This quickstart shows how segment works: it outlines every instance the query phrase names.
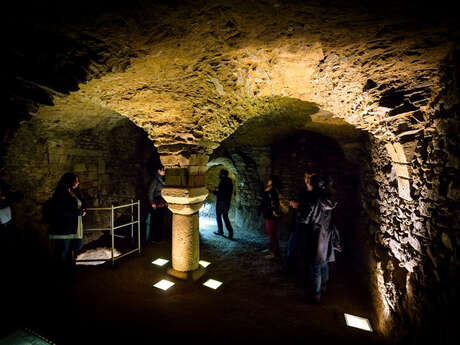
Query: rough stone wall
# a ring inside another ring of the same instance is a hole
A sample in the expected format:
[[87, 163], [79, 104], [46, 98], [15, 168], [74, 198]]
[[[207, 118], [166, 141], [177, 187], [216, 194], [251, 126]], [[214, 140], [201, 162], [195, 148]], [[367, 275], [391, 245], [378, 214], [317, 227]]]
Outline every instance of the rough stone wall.
[[[53, 20], [36, 26], [52, 37], [51, 43], [39, 48], [26, 34], [15, 40], [38, 48], [28, 50], [16, 43], [8, 56], [15, 61], [14, 66], [22, 69], [20, 85], [11, 95], [19, 103], [32, 99], [33, 109], [37, 103], [51, 104], [55, 93], [79, 89], [76, 93], [87, 101], [106, 106], [127, 117], [146, 131], [162, 153], [177, 154], [197, 150], [210, 151], [247, 119], [269, 113], [283, 105], [280, 97], [288, 97], [316, 103], [352, 124], [366, 129], [379, 138], [390, 140], [425, 127], [424, 113], [430, 98], [440, 90], [440, 63], [453, 49], [458, 33], [450, 16], [438, 23], [433, 11], [422, 14], [408, 11], [405, 5], [392, 2], [391, 11], [385, 3], [375, 7], [349, 6], [348, 2], [324, 2], [272, 1], [264, 2], [230, 1], [134, 5], [122, 11], [108, 11], [92, 19], [90, 15], [65, 21], [67, 26]], [[50, 45], [58, 51], [57, 58], [50, 55]], [[425, 12], [423, 6], [417, 6], [417, 11]], [[38, 66], [39, 73], [29, 66]], [[31, 56], [42, 56], [39, 61]]]
[[[232, 176], [234, 176], [234, 194], [230, 214], [234, 223], [238, 225], [241, 230], [248, 231], [260, 231], [262, 226], [263, 221], [260, 213], [261, 193], [263, 186], [263, 178], [268, 178], [271, 169], [270, 160], [271, 153], [269, 147], [265, 147], [257, 146], [253, 147], [243, 146], [237, 149], [233, 148], [229, 148], [224, 145], [221, 149], [215, 152], [209, 164], [212, 167], [208, 170], [207, 177], [207, 184], [212, 183], [213, 179], [211, 175], [211, 181], [208, 181], [209, 174], [212, 174], [212, 170], [216, 164], [221, 164], [219, 169], [223, 167], [230, 171]], [[212, 196], [208, 196], [206, 203], [211, 204], [214, 199]], [[211, 207], [209, 211], [214, 218], [215, 213], [215, 209]]]
[[446, 87], [430, 106], [430, 118], [423, 130], [406, 137], [400, 141], [408, 158], [410, 193], [409, 198], [399, 192], [397, 168], [382, 143], [374, 139], [370, 148], [372, 158], [363, 199], [363, 204], [372, 222], [369, 229], [374, 237], [374, 257], [370, 258], [373, 282], [380, 319], [380, 329], [396, 335], [408, 342], [415, 343], [422, 338], [435, 343], [452, 343], [457, 327], [451, 312], [458, 304], [458, 273], [459, 262], [457, 256], [459, 241], [459, 182], [458, 139], [459, 122], [458, 103], [458, 71], [452, 59], [445, 64]]
[[[419, 18], [405, 2], [383, 2], [373, 10], [364, 6], [346, 7], [344, 2], [311, 2], [304, 4], [297, 1], [201, 1], [193, 3], [143, 5], [120, 11], [103, 11], [74, 20], [36, 16], [32, 26], [23, 21], [25, 36], [15, 29], [5, 57], [9, 59], [7, 75], [10, 88], [7, 126], [15, 127], [19, 121], [36, 113], [39, 104], [50, 104], [72, 90], [87, 104], [103, 105], [127, 117], [147, 131], [163, 153], [176, 157], [198, 148], [209, 152], [250, 118], [270, 114], [287, 105], [284, 97], [316, 103], [355, 126], [368, 130], [375, 138], [369, 148], [373, 158], [366, 183], [367, 197], [363, 197], [367, 213], [377, 221], [370, 229], [378, 241], [375, 266], [376, 300], [384, 298], [381, 330], [390, 330], [393, 323], [401, 332], [409, 324], [417, 325], [419, 331], [431, 329], [427, 320], [432, 302], [434, 309], [453, 301], [450, 278], [458, 276], [456, 254], [458, 239], [458, 93], [457, 57], [453, 56], [459, 32], [454, 10], [444, 21], [434, 9], [445, 10], [437, 2], [426, 8], [425, 15]], [[22, 164], [12, 165], [19, 176], [42, 169], [47, 157], [38, 137], [32, 132], [21, 139], [40, 143], [15, 151]], [[389, 161], [388, 143], [405, 145]], [[12, 175], [18, 187], [29, 188], [30, 183]], [[43, 183], [40, 175], [31, 180], [37, 185]], [[36, 157], [34, 163], [27, 160], [28, 156]], [[63, 126], [62, 121], [49, 130]], [[13, 130], [6, 133], [11, 138]]]
[[[18, 230], [24, 243], [30, 243], [33, 249], [47, 249], [49, 244], [46, 226], [41, 223], [41, 206], [52, 194], [60, 177], [67, 172], [75, 172], [81, 180], [80, 188], [83, 196], [89, 207], [104, 207], [125, 202], [130, 198], [143, 198], [147, 182], [145, 163], [153, 152], [153, 146], [142, 131], [125, 118], [113, 113], [98, 117], [85, 116], [83, 109], [80, 116], [75, 123], [71, 123], [72, 113], [62, 114], [64, 118], [59, 119], [53, 115], [54, 121], [50, 121], [45, 111], [23, 125], [15, 135], [9, 148], [1, 174], [11, 188], [24, 194], [24, 200], [15, 206]], [[108, 225], [108, 214], [95, 214], [90, 211], [84, 221], [86, 226], [98, 225], [99, 227]], [[65, 122], [66, 116], [70, 119], [60, 127], [56, 128], [56, 122]]]

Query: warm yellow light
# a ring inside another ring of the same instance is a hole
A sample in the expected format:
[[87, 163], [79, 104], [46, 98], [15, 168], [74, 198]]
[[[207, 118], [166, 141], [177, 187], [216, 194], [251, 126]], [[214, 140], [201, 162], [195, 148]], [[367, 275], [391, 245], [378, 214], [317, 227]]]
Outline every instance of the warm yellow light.
[[174, 285], [176, 284], [172, 282], [164, 279], [154, 285], [154, 287], [161, 289], [165, 291], [167, 290]]
[[199, 264], [205, 268], [211, 264], [212, 263], [202, 260], [201, 261], [200, 259]]
[[345, 318], [347, 326], [352, 327], [353, 327], [372, 332], [372, 328], [368, 319], [344, 313]]
[[163, 266], [170, 261], [165, 259], [159, 258], [157, 259], [153, 261], [152, 260], [152, 264], [154, 264], [158, 266]]
[[208, 279], [203, 285], [210, 288], [215, 289], [219, 288], [223, 283], [219, 281], [212, 279]]

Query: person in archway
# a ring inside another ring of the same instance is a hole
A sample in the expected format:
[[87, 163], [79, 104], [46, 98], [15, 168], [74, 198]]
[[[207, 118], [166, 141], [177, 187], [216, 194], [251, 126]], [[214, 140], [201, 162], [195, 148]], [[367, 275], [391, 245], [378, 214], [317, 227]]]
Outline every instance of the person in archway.
[[270, 245], [269, 247], [270, 253], [265, 257], [268, 259], [279, 259], [281, 258], [279, 250], [279, 246], [276, 231], [276, 223], [281, 214], [280, 209], [279, 198], [277, 189], [275, 186], [276, 178], [272, 176], [267, 181], [264, 191], [262, 201], [262, 210], [265, 221], [265, 229], [269, 238]]
[[58, 258], [61, 264], [68, 268], [74, 264], [75, 254], [83, 245], [83, 226], [82, 217], [86, 215], [85, 205], [80, 193], [79, 188], [80, 182], [78, 176], [72, 173], [66, 173], [61, 178], [58, 183], [54, 193], [51, 199], [52, 203], [52, 207], [49, 231], [49, 238], [56, 241], [56, 246], [58, 253]]
[[287, 273], [293, 273], [296, 268], [297, 259], [303, 254], [305, 233], [306, 219], [311, 207], [313, 187], [311, 183], [311, 178], [317, 174], [314, 170], [310, 168], [304, 172], [304, 180], [305, 186], [299, 190], [296, 197], [292, 200], [290, 200], [289, 205], [292, 210], [291, 214], [293, 215], [291, 222], [286, 257], [286, 263], [284, 271]]
[[212, 192], [217, 196], [216, 207], [216, 214], [218, 229], [218, 231], [213, 233], [217, 235], [223, 236], [223, 228], [222, 219], [223, 217], [228, 233], [228, 238], [233, 239], [234, 232], [228, 216], [228, 213], [230, 209], [231, 201], [233, 190], [233, 184], [231, 180], [228, 175], [228, 171], [224, 169], [221, 169], [219, 174], [220, 182], [217, 188]]
[[160, 166], [157, 170], [148, 190], [148, 195], [149, 205], [151, 206], [147, 222], [146, 233], [146, 238], [147, 242], [150, 240], [157, 243], [161, 242], [166, 235], [165, 232], [165, 219], [167, 207], [167, 203], [160, 194], [165, 185], [165, 176], [166, 174], [164, 166]]
[[338, 237], [338, 233], [336, 228], [332, 222], [332, 213], [338, 203], [332, 200], [331, 195], [327, 189], [326, 181], [318, 175], [311, 177], [312, 194], [311, 205], [305, 221], [306, 226], [305, 231], [305, 259], [308, 269], [308, 282], [307, 293], [313, 300], [316, 304], [320, 304], [321, 295], [326, 291], [326, 287], [329, 277], [329, 270], [328, 263], [335, 261], [335, 251], [339, 249], [337, 241]]

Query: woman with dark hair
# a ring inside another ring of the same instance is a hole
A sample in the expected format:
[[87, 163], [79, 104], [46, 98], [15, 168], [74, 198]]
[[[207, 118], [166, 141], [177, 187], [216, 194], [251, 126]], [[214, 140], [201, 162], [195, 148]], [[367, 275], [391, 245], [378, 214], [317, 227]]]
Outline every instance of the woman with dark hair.
[[265, 229], [269, 237], [270, 247], [270, 253], [265, 257], [268, 259], [280, 258], [279, 246], [276, 231], [276, 220], [280, 215], [279, 206], [279, 198], [278, 194], [277, 189], [274, 184], [277, 182], [276, 178], [272, 176], [267, 181], [266, 186], [263, 193], [262, 206], [263, 215], [265, 220]]
[[83, 229], [82, 217], [86, 214], [84, 205], [79, 190], [79, 180], [78, 176], [72, 173], [66, 173], [61, 178], [52, 197], [53, 211], [49, 229], [50, 239], [56, 240], [56, 246], [59, 254], [59, 258], [62, 263], [66, 265], [73, 265], [73, 254], [82, 247]]

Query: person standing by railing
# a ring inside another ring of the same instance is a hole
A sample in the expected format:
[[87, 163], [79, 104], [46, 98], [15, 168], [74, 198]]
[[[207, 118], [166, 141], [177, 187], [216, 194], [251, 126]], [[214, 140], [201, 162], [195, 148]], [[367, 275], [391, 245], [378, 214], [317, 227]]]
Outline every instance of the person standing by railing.
[[146, 242], [152, 241], [158, 243], [164, 239], [165, 235], [165, 219], [167, 208], [167, 204], [161, 195], [161, 192], [165, 185], [165, 168], [161, 165], [157, 170], [157, 171], [148, 189], [148, 197], [150, 209], [146, 224]]
[[83, 226], [82, 217], [86, 215], [86, 209], [79, 190], [79, 186], [80, 182], [78, 176], [72, 173], [66, 173], [61, 178], [51, 199], [51, 209], [49, 232], [49, 238], [56, 241], [56, 246], [60, 263], [67, 267], [74, 265], [75, 253], [82, 247], [83, 231]]

